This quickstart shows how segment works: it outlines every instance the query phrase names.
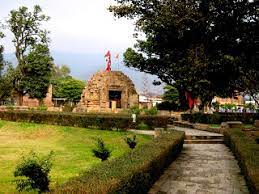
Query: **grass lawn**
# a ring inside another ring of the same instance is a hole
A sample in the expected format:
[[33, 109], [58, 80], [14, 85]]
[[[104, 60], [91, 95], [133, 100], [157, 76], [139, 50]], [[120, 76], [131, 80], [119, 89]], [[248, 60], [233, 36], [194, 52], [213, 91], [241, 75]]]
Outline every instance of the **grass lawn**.
[[[79, 173], [88, 169], [101, 162], [100, 160], [94, 157], [91, 151], [94, 146], [95, 148], [96, 138], [101, 137], [107, 145], [112, 151], [112, 155], [110, 159], [120, 156], [129, 151], [129, 149], [123, 139], [125, 136], [131, 134], [126, 132], [118, 132], [98, 130], [80, 128], [59, 126], [28, 123], [23, 123], [3, 121], [0, 120], [0, 193], [13, 193], [15, 190], [15, 186], [13, 172], [17, 163], [23, 155], [27, 155], [30, 151], [34, 151], [37, 153], [47, 154], [52, 150], [54, 151], [53, 166], [50, 174], [51, 178], [51, 186], [65, 182], [69, 178], [79, 175]], [[153, 137], [142, 135], [137, 135], [137, 139], [139, 143], [138, 146], [151, 140]]]
[[[220, 124], [210, 124], [210, 127], [213, 128], [220, 128]], [[244, 128], [251, 128], [254, 126], [251, 124], [244, 124]]]

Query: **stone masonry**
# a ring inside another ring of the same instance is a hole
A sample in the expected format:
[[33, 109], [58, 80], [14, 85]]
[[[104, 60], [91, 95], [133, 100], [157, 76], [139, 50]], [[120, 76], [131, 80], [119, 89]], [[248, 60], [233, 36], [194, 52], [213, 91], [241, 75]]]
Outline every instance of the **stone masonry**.
[[83, 91], [80, 101], [75, 110], [75, 112], [109, 112], [113, 111], [111, 107], [115, 107], [115, 111], [119, 111], [124, 109], [128, 109], [130, 107], [134, 105], [138, 105], [138, 95], [136, 91], [133, 83], [128, 76], [127, 76], [120, 71], [100, 71], [93, 75], [91, 79], [88, 81], [87, 85]]

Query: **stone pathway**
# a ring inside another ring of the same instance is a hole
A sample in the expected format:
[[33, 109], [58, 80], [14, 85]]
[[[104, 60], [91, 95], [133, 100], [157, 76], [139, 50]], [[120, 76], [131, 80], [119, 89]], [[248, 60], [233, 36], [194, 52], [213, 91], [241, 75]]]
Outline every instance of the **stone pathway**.
[[175, 126], [171, 129], [181, 131], [183, 131], [185, 132], [185, 135], [189, 135], [204, 136], [223, 136], [223, 135], [216, 133], [204, 131], [195, 129], [184, 128]]
[[[185, 144], [180, 155], [168, 168], [160, 178], [153, 186], [149, 192], [149, 194], [165, 194], [163, 193], [172, 194], [234, 194], [249, 193], [243, 176], [240, 173], [240, 169], [236, 160], [231, 151], [223, 144]], [[175, 128], [178, 130], [185, 131], [187, 135], [219, 135], [213, 133], [201, 131], [193, 129], [179, 128]]]

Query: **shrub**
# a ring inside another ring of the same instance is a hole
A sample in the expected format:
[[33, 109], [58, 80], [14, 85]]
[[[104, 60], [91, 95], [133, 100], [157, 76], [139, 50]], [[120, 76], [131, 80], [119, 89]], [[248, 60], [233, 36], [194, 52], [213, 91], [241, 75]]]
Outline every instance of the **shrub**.
[[135, 105], [135, 106], [130, 107], [130, 114], [134, 114], [139, 115], [141, 112], [141, 108], [140, 110], [139, 106]]
[[149, 143], [135, 148], [133, 151], [115, 159], [103, 162], [102, 164], [94, 167], [89, 171], [83, 173], [78, 177], [72, 178], [66, 183], [56, 188], [52, 193], [89, 193], [93, 194], [106, 193], [129, 193], [140, 194], [147, 193], [150, 188], [163, 172], [166, 167], [170, 165], [180, 152], [183, 146], [184, 138], [184, 132], [173, 132], [169, 134], [165, 134]]
[[224, 140], [226, 144], [227, 145], [228, 145], [236, 157], [243, 174], [244, 174], [250, 193], [259, 193], [259, 147], [255, 140], [246, 136], [244, 132], [239, 129], [228, 129], [228, 130], [224, 132]]
[[110, 156], [111, 155], [111, 151], [106, 147], [104, 141], [100, 138], [98, 138], [97, 141], [96, 149], [95, 147], [92, 151], [93, 152], [95, 157], [99, 158], [103, 161], [107, 160]]
[[169, 119], [168, 117], [158, 116], [138, 116], [136, 124], [132, 122], [132, 118], [128, 115], [112, 114], [90, 114], [68, 113], [62, 113], [34, 111], [35, 112], [27, 111], [9, 111], [1, 112], [0, 110], [0, 118], [4, 120], [14, 121], [18, 121], [49, 124], [52, 125], [72, 126], [76, 127], [93, 128], [97, 128], [106, 130], [119, 129], [131, 129], [138, 125], [139, 123], [143, 122], [147, 124], [152, 129], [156, 127], [162, 127], [166, 128], [168, 123]]
[[137, 127], [138, 130], [149, 130], [150, 128], [148, 125], [143, 122], [142, 122], [138, 124]]
[[17, 180], [16, 182], [18, 191], [26, 191], [35, 190], [39, 192], [40, 193], [49, 191], [49, 185], [50, 181], [48, 175], [52, 166], [51, 159], [53, 152], [51, 152], [46, 156], [40, 157], [33, 152], [31, 152], [29, 156], [25, 157], [23, 157], [21, 161], [16, 167], [14, 174], [15, 177], [26, 177], [26, 179], [22, 178]]
[[182, 120], [191, 122], [192, 123], [196, 123], [215, 124], [220, 124], [221, 122], [230, 121], [240, 121], [247, 124], [253, 124], [255, 120], [259, 119], [259, 114], [257, 113], [216, 113], [212, 114], [196, 113], [191, 114], [187, 113], [189, 114], [181, 114]]
[[134, 149], [136, 147], [137, 143], [136, 139], [136, 135], [132, 135], [134, 136], [132, 138], [128, 137], [125, 138], [125, 142], [126, 142], [130, 149]]
[[47, 111], [48, 107], [45, 105], [41, 105], [37, 107], [37, 110], [40, 111]]
[[157, 107], [153, 107], [150, 109], [145, 109], [144, 111], [146, 115], [150, 115], [153, 116], [158, 114], [158, 111]]

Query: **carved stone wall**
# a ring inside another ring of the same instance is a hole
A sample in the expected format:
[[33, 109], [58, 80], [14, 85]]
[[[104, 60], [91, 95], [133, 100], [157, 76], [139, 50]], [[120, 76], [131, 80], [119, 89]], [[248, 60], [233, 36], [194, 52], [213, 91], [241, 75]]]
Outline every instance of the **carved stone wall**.
[[75, 110], [77, 112], [111, 112], [111, 101], [109, 96], [109, 92], [117, 92], [121, 94], [121, 97], [119, 101], [116, 102], [120, 104], [120, 108], [117, 109], [120, 110], [127, 109], [134, 105], [138, 105], [138, 95], [135, 89], [133, 82], [129, 78], [129, 77], [124, 74], [120, 71], [100, 71], [93, 75], [91, 79], [88, 82], [86, 87], [83, 91], [80, 102], [77, 106]]

